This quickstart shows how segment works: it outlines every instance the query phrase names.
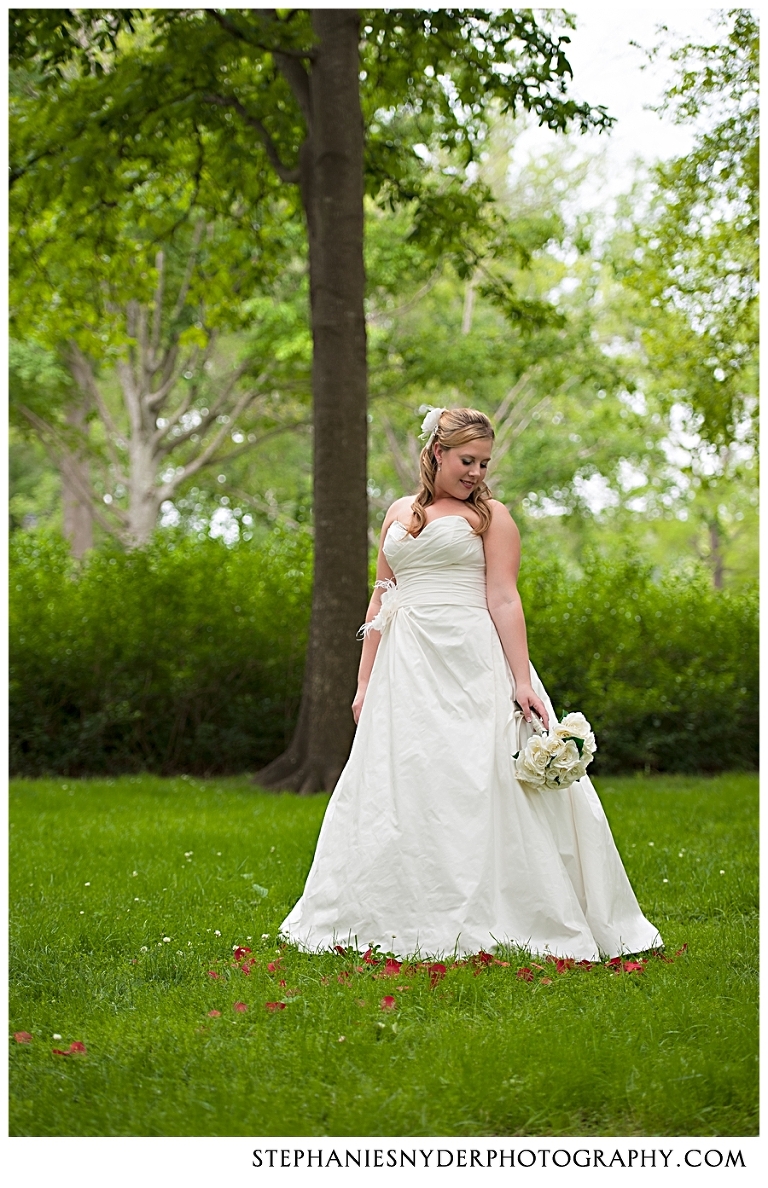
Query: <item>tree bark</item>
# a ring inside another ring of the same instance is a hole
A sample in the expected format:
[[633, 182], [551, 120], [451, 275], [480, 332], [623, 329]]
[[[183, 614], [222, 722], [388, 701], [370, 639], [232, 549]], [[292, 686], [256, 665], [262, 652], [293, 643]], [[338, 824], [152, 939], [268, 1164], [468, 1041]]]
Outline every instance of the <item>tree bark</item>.
[[359, 92], [359, 14], [353, 10], [312, 10], [312, 23], [319, 45], [308, 78], [309, 131], [300, 154], [301, 191], [308, 227], [311, 317], [313, 340], [314, 468], [313, 493], [315, 568], [309, 643], [299, 721], [289, 749], [255, 777], [260, 785], [307, 793], [332, 789], [346, 761], [354, 731], [350, 706], [354, 695], [359, 654], [356, 631], [364, 619], [367, 599], [367, 388], [363, 245], [363, 123]]
[[[90, 497], [91, 487], [90, 469], [84, 450], [75, 448], [61, 453], [58, 464], [62, 487], [63, 536], [70, 541], [71, 554], [79, 560], [93, 545], [94, 512]], [[69, 366], [81, 398], [69, 407], [65, 415], [65, 420], [68, 427], [84, 437], [88, 431], [86, 419], [90, 405], [87, 384], [79, 369], [77, 357], [69, 357]]]

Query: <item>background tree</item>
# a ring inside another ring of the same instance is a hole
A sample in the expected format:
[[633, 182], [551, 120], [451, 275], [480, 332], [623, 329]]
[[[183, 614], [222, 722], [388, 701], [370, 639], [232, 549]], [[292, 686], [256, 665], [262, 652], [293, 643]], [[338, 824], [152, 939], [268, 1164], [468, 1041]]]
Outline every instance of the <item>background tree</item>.
[[[353, 691], [357, 658], [354, 634], [363, 614], [367, 590], [366, 385], [363, 248], [363, 190], [391, 203], [415, 201], [419, 236], [428, 243], [450, 244], [465, 264], [476, 262], [477, 246], [464, 244], [465, 228], [481, 222], [489, 197], [485, 187], [458, 187], [447, 173], [436, 188], [423, 186], [413, 136], [471, 160], [492, 108], [527, 110], [552, 127], [607, 125], [606, 113], [567, 98], [568, 63], [560, 13], [540, 24], [531, 11], [373, 10], [361, 17], [355, 10], [159, 10], [146, 19], [134, 10], [42, 13], [26, 10], [12, 16], [12, 55], [49, 75], [70, 76], [47, 92], [54, 131], [21, 139], [12, 176], [19, 178], [52, 168], [82, 176], [84, 160], [103, 152], [105, 139], [119, 159], [153, 156], [154, 139], [190, 137], [202, 130], [223, 142], [221, 184], [231, 186], [243, 155], [270, 167], [285, 184], [299, 186], [308, 235], [313, 350], [315, 583], [305, 688], [296, 736], [286, 755], [261, 776], [263, 781], [308, 792], [333, 785], [345, 760], [353, 730], [347, 707]], [[497, 282], [494, 287], [514, 311], [514, 295]], [[395, 110], [409, 113], [404, 125], [392, 117]], [[495, 228], [490, 240], [501, 248]]]

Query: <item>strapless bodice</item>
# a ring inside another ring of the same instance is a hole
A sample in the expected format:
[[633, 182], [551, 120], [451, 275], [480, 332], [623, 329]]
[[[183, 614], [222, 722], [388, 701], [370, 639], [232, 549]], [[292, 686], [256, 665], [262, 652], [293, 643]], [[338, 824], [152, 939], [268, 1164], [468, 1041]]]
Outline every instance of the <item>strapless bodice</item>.
[[439, 518], [428, 523], [417, 538], [408, 535], [406, 527], [397, 520], [388, 529], [383, 548], [384, 554], [395, 575], [397, 583], [397, 602], [399, 606], [451, 605], [487, 608], [484, 551], [482, 540], [463, 516], [453, 515]]

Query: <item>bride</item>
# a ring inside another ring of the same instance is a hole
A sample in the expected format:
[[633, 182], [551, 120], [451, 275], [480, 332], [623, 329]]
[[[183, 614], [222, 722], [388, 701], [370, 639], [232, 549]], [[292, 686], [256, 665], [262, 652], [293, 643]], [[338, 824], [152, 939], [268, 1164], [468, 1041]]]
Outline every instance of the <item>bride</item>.
[[658, 931], [642, 914], [623, 867], [599, 800], [587, 776], [565, 789], [528, 790], [516, 780], [513, 757], [519, 746], [518, 727], [536, 714], [546, 728], [554, 718], [553, 707], [528, 657], [525, 621], [516, 583], [520, 561], [520, 533], [505, 506], [492, 498], [485, 481], [495, 435], [489, 419], [480, 411], [437, 408], [424, 420], [429, 436], [420, 456], [420, 491], [393, 503], [383, 522], [376, 583], [366, 619], [357, 693], [352, 708], [358, 728], [349, 759], [329, 802], [303, 895], [280, 927], [283, 936], [307, 951], [325, 950], [337, 945], [376, 946], [399, 957], [465, 955], [502, 944], [581, 961], [662, 946]]

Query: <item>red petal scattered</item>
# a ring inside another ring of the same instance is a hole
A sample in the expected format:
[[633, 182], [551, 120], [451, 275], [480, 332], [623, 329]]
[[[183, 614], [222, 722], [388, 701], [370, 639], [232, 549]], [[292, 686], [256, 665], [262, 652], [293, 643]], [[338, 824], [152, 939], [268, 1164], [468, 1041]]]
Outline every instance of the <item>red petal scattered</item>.
[[288, 984], [287, 983], [285, 979], [281, 979], [278, 983], [280, 987], [284, 987]]
[[493, 961], [493, 957], [491, 954], [481, 951], [477, 955], [477, 959], [484, 965], [490, 965]]
[[428, 966], [430, 975], [430, 987], [433, 988], [440, 980], [446, 976], [446, 966], [441, 963], [434, 963]]
[[327, 985], [330, 984], [330, 978], [326, 976], [322, 976], [320, 979], [320, 983], [323, 985]]
[[582, 960], [577, 963], [577, 967], [582, 969], [589, 970], [593, 968], [593, 963], [586, 960]]
[[246, 1004], [242, 1002], [237, 1002], [233, 1004], [233, 1009], [237, 1012], [242, 1013], [246, 1012], [248, 1008]]
[[221, 976], [217, 971], [213, 970], [208, 971], [208, 976], [215, 980], [219, 980]]
[[364, 973], [365, 971], [365, 967], [363, 966], [355, 966], [355, 971], [359, 973]]
[[622, 967], [625, 972], [643, 972], [646, 964], [642, 962], [624, 961]]
[[69, 1050], [69, 1054], [82, 1054], [86, 1053], [86, 1048], [85, 1044], [79, 1041], [74, 1041], [76, 1042], [71, 1043]]
[[234, 950], [233, 955], [235, 962], [240, 962], [246, 955], [252, 952], [250, 948], [243, 946], [239, 946]]
[[393, 959], [389, 958], [386, 960], [384, 973], [388, 976], [395, 976], [400, 973], [402, 965], [403, 964]]
[[268, 1002], [264, 1004], [266, 1009], [271, 1012], [279, 1010], [284, 1010], [286, 1004], [282, 1002]]
[[32, 1042], [33, 1038], [31, 1034], [25, 1031], [14, 1032], [14, 1038], [17, 1043], [24, 1044], [28, 1044]]
[[534, 975], [532, 969], [528, 967], [521, 967], [516, 972], [516, 976], [520, 979], [529, 982], [534, 981]]
[[341, 955], [345, 955], [346, 951], [342, 946], [338, 945], [336, 945], [335, 947], [334, 945], [334, 950]]
[[536, 963], [532, 963], [532, 967], [541, 971], [544, 971], [545, 967]]
[[285, 996], [290, 997], [300, 995], [300, 991], [296, 988], [287, 988], [285, 991]]
[[570, 959], [556, 959], [556, 973], [561, 974], [573, 968], [574, 966], [574, 960], [569, 958]]
[[340, 983], [344, 983], [351, 978], [351, 974], [347, 971], [343, 971], [342, 973], [337, 976], [337, 981]]
[[63, 1056], [69, 1056], [69, 1052], [58, 1049], [52, 1049], [52, 1054]]
[[214, 1018], [221, 1016], [221, 1012], [214, 1009], [208, 1012], [208, 1016]]
[[496, 964], [503, 967], [509, 967], [510, 963], [506, 961], [502, 961], [495, 959], [494, 960], [494, 964]]
[[606, 963], [608, 967], [614, 968], [621, 967], [623, 960], [621, 956], [617, 956]]
[[272, 973], [276, 972], [279, 967], [279, 960], [276, 962], [270, 962], [267, 967], [269, 972]]
[[396, 1001], [394, 997], [390, 995], [387, 995], [382, 998], [380, 1002], [380, 1009], [385, 1010], [392, 1010], [396, 1009]]
[[363, 955], [363, 961], [370, 965], [375, 965], [379, 963], [375, 957], [372, 949], [369, 948]]
[[686, 941], [681, 948], [676, 951], [675, 956], [679, 956], [683, 954], [687, 951], [688, 947], [688, 943]]
[[546, 977], [541, 979], [541, 984], [549, 985], [553, 984], [551, 978]]
[[243, 974], [250, 977], [251, 970], [251, 966], [245, 961], [240, 967]]

